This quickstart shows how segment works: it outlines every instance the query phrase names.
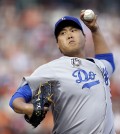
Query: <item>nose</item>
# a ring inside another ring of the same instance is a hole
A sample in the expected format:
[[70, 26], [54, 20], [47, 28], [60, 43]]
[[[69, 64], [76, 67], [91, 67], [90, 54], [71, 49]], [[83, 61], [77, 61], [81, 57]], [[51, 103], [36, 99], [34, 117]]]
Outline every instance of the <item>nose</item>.
[[69, 31], [68, 33], [68, 39], [74, 38], [73, 37], [72, 35]]

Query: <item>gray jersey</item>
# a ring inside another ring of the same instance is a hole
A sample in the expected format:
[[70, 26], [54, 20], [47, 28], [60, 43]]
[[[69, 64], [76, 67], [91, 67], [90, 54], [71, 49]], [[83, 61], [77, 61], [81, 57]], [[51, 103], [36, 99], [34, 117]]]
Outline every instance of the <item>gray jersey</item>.
[[39, 87], [40, 83], [43, 83], [47, 81], [58, 81], [55, 86], [53, 90], [54, 98], [53, 96], [54, 105], [51, 106], [53, 114], [54, 122], [53, 134], [115, 134], [114, 128], [113, 115], [112, 109], [111, 98], [109, 86], [109, 79], [112, 73], [112, 69], [111, 65], [108, 61], [102, 60], [92, 59], [94, 62], [84, 59], [72, 57], [63, 56], [63, 57], [53, 61], [41, 66], [37, 69], [34, 71], [32, 75], [28, 77], [24, 77], [22, 85], [26, 83], [28, 83], [32, 91], [33, 97], [35, 92]]

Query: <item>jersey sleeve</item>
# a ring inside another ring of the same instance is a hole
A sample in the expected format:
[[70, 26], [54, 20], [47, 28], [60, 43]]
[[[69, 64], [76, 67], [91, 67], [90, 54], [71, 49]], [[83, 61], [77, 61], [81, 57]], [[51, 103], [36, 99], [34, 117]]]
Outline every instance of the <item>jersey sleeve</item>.
[[18, 89], [11, 98], [9, 104], [9, 105], [13, 110], [13, 101], [17, 98], [23, 98], [26, 102], [26, 103], [30, 102], [32, 97], [32, 93], [30, 88], [28, 84], [27, 84], [23, 86]]
[[[112, 53], [108, 53], [106, 54], [99, 54], [95, 55], [95, 58], [100, 60], [104, 62], [105, 61], [107, 61], [111, 64], [113, 72], [112, 70], [113, 73], [115, 69], [115, 65], [113, 55]], [[104, 64], [106, 64], [105, 62]]]
[[107, 74], [108, 78], [110, 78], [115, 69], [115, 67], [113, 55], [112, 53], [109, 53], [105, 54], [99, 54], [95, 56], [95, 59], [99, 60], [95, 62], [97, 63], [97, 64], [101, 69], [103, 73], [103, 74]]

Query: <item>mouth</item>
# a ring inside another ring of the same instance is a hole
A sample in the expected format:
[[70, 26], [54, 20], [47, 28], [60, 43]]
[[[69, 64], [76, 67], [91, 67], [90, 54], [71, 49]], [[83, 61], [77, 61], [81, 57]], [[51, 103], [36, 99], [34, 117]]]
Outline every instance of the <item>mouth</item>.
[[70, 43], [68, 44], [71, 44], [76, 43], [74, 42], [76, 41], [72, 40], [68, 42]]

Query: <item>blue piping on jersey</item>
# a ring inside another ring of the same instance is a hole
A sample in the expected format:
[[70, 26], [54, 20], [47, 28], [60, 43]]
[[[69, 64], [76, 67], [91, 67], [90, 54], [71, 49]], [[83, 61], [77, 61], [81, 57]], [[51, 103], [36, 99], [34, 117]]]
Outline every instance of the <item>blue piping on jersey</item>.
[[97, 54], [96, 53], [95, 58], [101, 60], [107, 60], [111, 65], [114, 73], [115, 68], [115, 65], [113, 55], [112, 53], [107, 53], [105, 54]]

